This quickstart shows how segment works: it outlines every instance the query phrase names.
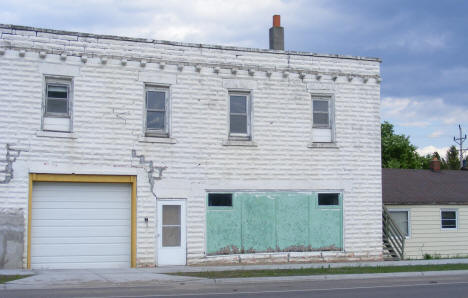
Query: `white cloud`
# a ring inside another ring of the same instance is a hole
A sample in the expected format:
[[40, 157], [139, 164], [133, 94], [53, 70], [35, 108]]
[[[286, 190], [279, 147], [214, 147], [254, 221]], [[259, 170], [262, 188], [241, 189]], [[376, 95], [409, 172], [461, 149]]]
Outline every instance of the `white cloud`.
[[381, 115], [382, 121], [388, 121], [395, 125], [396, 133], [401, 134], [409, 135], [412, 142], [422, 148], [418, 150], [425, 154], [440, 150], [443, 154], [440, 156], [445, 156], [446, 147], [453, 143], [452, 136], [458, 133], [457, 124], [461, 124], [464, 129], [468, 131], [468, 108], [459, 106], [452, 105], [442, 98], [410, 98], [387, 97], [382, 98], [381, 111]]
[[390, 120], [401, 126], [425, 127], [442, 124], [451, 125], [461, 123], [466, 123], [467, 120], [466, 115], [468, 115], [468, 108], [451, 105], [441, 98], [411, 98], [383, 97], [381, 104], [381, 112], [383, 120]]
[[4, 0], [2, 4], [2, 10], [0, 14], [2, 22], [67, 30], [81, 31], [93, 33], [178, 41], [205, 43], [230, 44], [264, 48], [268, 47], [268, 28], [272, 25], [272, 14], [281, 14], [282, 22], [286, 27], [295, 24], [300, 26], [327, 20], [331, 21], [337, 18], [332, 8], [327, 8], [320, 0], [311, 2], [303, 0], [238, 0], [234, 1], [218, 0], [167, 0], [163, 1], [145, 0], [122, 1], [114, 0], [86, 1], [77, 1], [37, 0], [31, 3], [23, 0]]
[[446, 153], [449, 148], [450, 147], [445, 147], [439, 148], [432, 145], [431, 145], [415, 150], [417, 151], [419, 155], [424, 156], [428, 154], [432, 154], [437, 151], [442, 158], [445, 158]]
[[387, 97], [382, 99], [381, 106], [382, 112], [383, 110], [386, 115], [399, 115], [399, 114], [407, 109], [411, 102], [411, 99], [407, 98], [399, 98]]
[[406, 122], [400, 123], [400, 126], [405, 127], [426, 127], [430, 125], [431, 124], [427, 121], [413, 121], [411, 122]]
[[443, 135], [444, 133], [444, 131], [442, 130], [436, 130], [432, 132], [429, 136], [431, 138], [437, 138]]
[[428, 33], [426, 28], [421, 29], [415, 29], [407, 31], [401, 31], [397, 34], [391, 35], [386, 35], [384, 40], [375, 44], [372, 44], [367, 48], [372, 49], [386, 50], [403, 49], [416, 53], [420, 52], [437, 51], [448, 47], [450, 39], [450, 35], [448, 32]]

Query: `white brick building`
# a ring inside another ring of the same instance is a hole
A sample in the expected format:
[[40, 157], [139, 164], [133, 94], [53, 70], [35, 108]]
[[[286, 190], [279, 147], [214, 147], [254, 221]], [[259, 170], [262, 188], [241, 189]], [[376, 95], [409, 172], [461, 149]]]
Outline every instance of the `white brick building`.
[[[382, 258], [380, 131], [380, 60], [370, 58], [182, 43], [89, 34], [7, 25], [0, 25], [0, 156], [0, 211], [19, 214], [24, 217], [23, 251], [17, 244], [14, 250], [22, 255], [22, 267], [53, 268], [151, 266], [166, 264], [277, 262], [295, 262], [319, 260], [374, 260]], [[302, 208], [300, 201], [287, 201], [293, 209], [285, 208], [283, 196], [299, 197], [310, 209]], [[233, 204], [237, 204], [240, 219], [222, 223], [231, 213]], [[286, 238], [282, 227], [299, 229], [293, 233], [298, 240]], [[256, 210], [249, 206], [254, 198], [267, 207]], [[314, 218], [334, 223], [324, 230]], [[333, 230], [334, 243], [324, 238], [328, 230]], [[289, 221], [292, 217], [304, 221], [304, 225]], [[168, 220], [160, 220], [163, 207]], [[227, 240], [230, 236], [238, 239], [235, 245]], [[320, 209], [322, 198], [328, 208]], [[260, 241], [258, 235], [272, 234]], [[161, 232], [167, 236], [163, 246]], [[210, 197], [210, 193], [225, 194]], [[6, 246], [15, 244], [4, 240]]]

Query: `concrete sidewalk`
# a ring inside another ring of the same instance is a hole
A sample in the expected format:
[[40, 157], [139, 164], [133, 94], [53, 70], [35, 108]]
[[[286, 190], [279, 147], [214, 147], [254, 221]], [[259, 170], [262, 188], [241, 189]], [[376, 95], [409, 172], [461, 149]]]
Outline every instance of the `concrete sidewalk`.
[[103, 269], [69, 270], [0, 270], [0, 275], [33, 275], [28, 277], [3, 284], [0, 284], [0, 290], [27, 289], [77, 288], [96, 288], [122, 286], [129, 287], [133, 286], [181, 284], [191, 283], [195, 284], [234, 283], [302, 280], [351, 279], [366, 279], [371, 278], [394, 277], [442, 275], [468, 275], [468, 270], [463, 270], [428, 272], [389, 273], [367, 274], [321, 275], [272, 277], [218, 279], [214, 280], [202, 278], [169, 275], [165, 273], [182, 272], [241, 270], [289, 269], [308, 268], [325, 268], [383, 266], [425, 265], [444, 264], [468, 264], [468, 259], [442, 259], [440, 260], [427, 260], [371, 262], [335, 263], [282, 264], [227, 266], [178, 266], [147, 268], [125, 269]]

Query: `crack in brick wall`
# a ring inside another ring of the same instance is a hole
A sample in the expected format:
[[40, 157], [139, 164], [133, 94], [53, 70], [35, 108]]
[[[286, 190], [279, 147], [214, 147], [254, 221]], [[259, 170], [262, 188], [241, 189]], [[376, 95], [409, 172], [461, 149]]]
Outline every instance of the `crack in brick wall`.
[[0, 173], [4, 173], [4, 177], [1, 181], [0, 179], [0, 184], [7, 184], [13, 179], [14, 175], [13, 164], [17, 159], [19, 157], [22, 150], [18, 149], [14, 149], [12, 144], [7, 143], [6, 146], [6, 156], [4, 160], [0, 160], [0, 163], [6, 163], [6, 164], [3, 170], [0, 170]]
[[[132, 158], [138, 158], [140, 165], [142, 165], [146, 169], [150, 186], [151, 191], [154, 197], [157, 198], [154, 189], [155, 180], [161, 180], [162, 178], [163, 171], [167, 169], [167, 167], [165, 166], [154, 166], [154, 165], [153, 161], [148, 161], [146, 160], [144, 155], [143, 154], [139, 155], [137, 155], [136, 150], [132, 150]], [[157, 172], [157, 176], [153, 176], [155, 172]]]

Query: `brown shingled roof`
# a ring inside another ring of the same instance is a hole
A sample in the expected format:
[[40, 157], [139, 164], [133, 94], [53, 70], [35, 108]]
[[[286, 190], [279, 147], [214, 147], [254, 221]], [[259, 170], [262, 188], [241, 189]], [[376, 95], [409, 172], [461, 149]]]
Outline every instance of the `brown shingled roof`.
[[442, 170], [439, 172], [434, 172], [430, 170], [400, 169], [390, 169], [384, 168], [382, 171], [382, 192], [384, 204], [468, 204], [468, 171], [452, 170]]

